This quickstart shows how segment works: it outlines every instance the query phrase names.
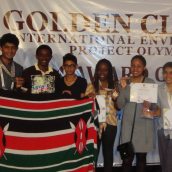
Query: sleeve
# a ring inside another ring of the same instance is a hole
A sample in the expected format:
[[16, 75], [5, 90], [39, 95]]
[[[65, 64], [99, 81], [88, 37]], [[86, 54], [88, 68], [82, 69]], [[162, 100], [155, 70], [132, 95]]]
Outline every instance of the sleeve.
[[53, 68], [53, 72], [57, 80], [58, 79], [62, 77], [60, 73], [58, 73], [60, 72], [56, 70], [54, 69]]
[[95, 93], [93, 85], [92, 85], [90, 82], [87, 86], [85, 93], [85, 96], [87, 96], [91, 93]]
[[29, 92], [31, 89], [31, 77], [30, 73], [28, 69], [25, 69], [22, 73], [22, 77], [23, 77], [25, 82], [24, 87], [28, 88]]
[[81, 93], [84, 93], [84, 95], [87, 87], [87, 80], [84, 78], [82, 78], [83, 82], [82, 80], [82, 86], [81, 87], [82, 89]]
[[117, 98], [117, 105], [119, 109], [121, 109], [125, 106], [126, 102], [126, 97], [125, 99], [126, 95], [125, 97], [126, 93], [126, 88], [124, 89], [123, 90], [120, 86], [119, 91], [119, 96]]
[[23, 68], [22, 66], [16, 63], [15, 64], [16, 69], [15, 74], [16, 77], [21, 77], [22, 76]]
[[153, 79], [149, 78], [145, 78], [144, 83], [149, 83], [154, 84], [155, 82]]
[[60, 96], [62, 92], [63, 87], [64, 89], [63, 82], [63, 77], [59, 78], [57, 78], [55, 82], [55, 91], [58, 96]]

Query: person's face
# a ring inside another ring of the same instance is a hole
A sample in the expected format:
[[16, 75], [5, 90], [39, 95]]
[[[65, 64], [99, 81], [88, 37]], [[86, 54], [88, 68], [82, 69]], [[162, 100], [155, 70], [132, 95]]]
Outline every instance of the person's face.
[[163, 72], [163, 77], [167, 85], [168, 84], [172, 84], [172, 67], [166, 67], [164, 71]]
[[66, 75], [74, 75], [75, 73], [76, 68], [77, 70], [77, 64], [76, 64], [72, 61], [70, 60], [68, 60], [64, 62], [63, 67], [65, 71]]
[[52, 56], [49, 50], [47, 49], [40, 49], [37, 54], [36, 57], [38, 61], [38, 65], [46, 67], [48, 67], [50, 61], [52, 57]]
[[133, 77], [138, 77], [143, 75], [145, 68], [145, 67], [141, 60], [137, 59], [134, 59], [131, 63], [131, 73]]
[[98, 77], [100, 81], [106, 81], [108, 77], [108, 68], [107, 64], [103, 63], [101, 63], [98, 68], [97, 75], [98, 73]]
[[1, 48], [3, 58], [10, 60], [14, 59], [13, 58], [16, 54], [18, 48], [12, 43], [8, 43], [8, 42], [4, 44]]

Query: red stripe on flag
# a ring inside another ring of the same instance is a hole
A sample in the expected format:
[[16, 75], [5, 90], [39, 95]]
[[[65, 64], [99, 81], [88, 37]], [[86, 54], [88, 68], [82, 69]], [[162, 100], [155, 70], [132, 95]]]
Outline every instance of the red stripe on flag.
[[33, 137], [29, 137], [25, 138], [23, 137], [7, 136], [6, 139], [6, 148], [10, 149], [21, 150], [40, 150], [56, 148], [69, 145], [74, 143], [74, 133], [69, 133], [71, 134], [65, 134], [56, 136], [44, 137], [36, 137], [38, 138]]
[[90, 138], [94, 139], [94, 143], [98, 144], [97, 143], [97, 132], [94, 127], [91, 127], [89, 130], [88, 134], [88, 138]]
[[28, 101], [18, 101], [17, 99], [13, 99], [12, 101], [12, 99], [0, 98], [0, 105], [3, 106], [7, 107], [23, 109], [38, 110], [43, 110], [57, 108], [61, 108], [66, 107], [64, 108], [71, 106], [79, 105], [81, 104], [90, 102], [90, 103], [94, 100], [90, 99], [76, 100], [64, 100], [48, 101], [42, 101], [38, 102]]
[[[21, 137], [11, 136], [7, 135], [6, 138], [6, 148], [10, 149], [19, 150], [40, 150], [51, 149], [66, 146], [70, 145], [74, 143], [74, 132], [72, 133], [59, 135], [46, 137]], [[93, 127], [88, 129], [88, 140], [90, 139], [94, 139], [96, 134]], [[26, 134], [27, 136], [27, 133]]]
[[89, 172], [87, 171], [91, 172], [92, 171], [93, 172], [94, 171], [94, 167], [93, 164], [87, 164], [89, 165], [79, 168], [80, 169], [69, 171], [72, 172]]

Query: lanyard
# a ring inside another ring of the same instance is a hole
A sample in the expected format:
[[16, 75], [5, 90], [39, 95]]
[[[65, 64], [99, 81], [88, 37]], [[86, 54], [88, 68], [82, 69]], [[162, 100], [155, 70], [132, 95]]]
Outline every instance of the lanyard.
[[15, 73], [15, 66], [13, 61], [11, 67], [11, 72], [7, 69], [5, 65], [0, 61], [0, 72], [1, 78], [2, 88], [5, 89], [6, 89], [5, 84], [4, 76], [3, 71], [4, 70], [6, 74], [10, 76], [12, 81], [11, 86], [11, 91], [14, 87], [14, 83]]

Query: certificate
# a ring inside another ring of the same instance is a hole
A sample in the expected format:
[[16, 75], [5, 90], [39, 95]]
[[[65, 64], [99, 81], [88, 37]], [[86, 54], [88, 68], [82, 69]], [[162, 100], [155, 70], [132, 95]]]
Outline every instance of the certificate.
[[130, 84], [130, 100], [131, 102], [144, 103], [142, 102], [147, 101], [153, 103], [157, 103], [158, 86], [157, 84], [145, 83], [134, 83]]
[[104, 122], [106, 122], [106, 106], [105, 95], [97, 95], [96, 98], [99, 106], [99, 110], [98, 119], [99, 123]]

